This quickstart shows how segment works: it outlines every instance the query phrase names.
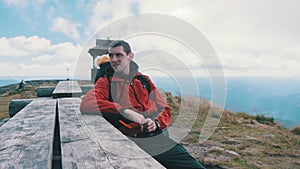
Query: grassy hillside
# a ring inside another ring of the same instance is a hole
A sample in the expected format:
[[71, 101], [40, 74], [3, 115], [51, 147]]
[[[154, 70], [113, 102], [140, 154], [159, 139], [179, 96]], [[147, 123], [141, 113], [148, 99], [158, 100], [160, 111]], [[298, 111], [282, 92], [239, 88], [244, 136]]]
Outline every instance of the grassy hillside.
[[6, 86], [0, 87], [0, 100], [1, 98], [0, 105], [0, 120], [4, 118], [8, 118], [9, 117], [8, 110], [9, 104], [11, 100], [15, 99], [19, 99], [36, 98], [37, 96], [36, 90], [38, 87], [45, 86], [56, 86], [56, 85], [58, 82], [58, 80], [45, 80], [39, 81], [41, 80], [36, 80], [34, 81], [26, 82], [27, 85], [23, 86], [25, 87], [19, 89], [19, 84], [13, 84]]
[[[189, 133], [182, 142], [189, 152], [196, 158], [210, 168], [299, 168], [300, 164], [300, 131], [299, 127], [294, 128], [294, 133], [284, 128], [272, 118], [263, 116], [264, 115], [251, 116], [244, 112], [236, 112], [236, 113], [225, 110], [222, 115], [221, 119], [210, 138], [203, 143], [199, 143], [199, 137], [201, 137], [201, 131], [208, 115], [209, 110], [213, 110], [210, 114], [215, 110], [220, 110], [220, 107], [215, 106], [205, 99], [200, 99], [190, 98], [183, 101], [182, 98], [176, 97], [172, 97], [169, 93], [169, 98], [167, 99], [173, 110], [175, 115], [173, 120], [176, 120], [176, 116], [179, 112], [183, 114], [189, 111], [191, 107], [180, 109], [178, 106], [185, 102], [197, 102], [201, 104], [198, 112], [197, 119]], [[215, 115], [217, 119], [219, 117]]]
[[[208, 116], [218, 119], [218, 114], [213, 111], [222, 110], [218, 107], [213, 105], [210, 101], [203, 99], [174, 97], [169, 93], [165, 93], [168, 102], [173, 111], [173, 124], [180, 117], [186, 120], [188, 125], [192, 126], [187, 135], [181, 142], [192, 155], [209, 168], [299, 168], [300, 164], [300, 128], [295, 128], [292, 132], [284, 128], [279, 124], [275, 122], [272, 118], [261, 116], [251, 116], [243, 112], [232, 112], [225, 110], [217, 127], [212, 129], [215, 130], [210, 138], [205, 141], [200, 143], [201, 131]], [[36, 89], [41, 86], [55, 86], [58, 81], [30, 81], [28, 86], [23, 89], [18, 89], [19, 85], [17, 84], [0, 88], [0, 119], [8, 117], [8, 107], [10, 100], [22, 98], [33, 98], [37, 97]], [[192, 111], [198, 112], [196, 117], [191, 117], [196, 119], [190, 119]], [[87, 84], [90, 82], [84, 81], [79, 81], [79, 84]], [[212, 109], [212, 114], [207, 113]], [[193, 107], [197, 103], [199, 107]]]

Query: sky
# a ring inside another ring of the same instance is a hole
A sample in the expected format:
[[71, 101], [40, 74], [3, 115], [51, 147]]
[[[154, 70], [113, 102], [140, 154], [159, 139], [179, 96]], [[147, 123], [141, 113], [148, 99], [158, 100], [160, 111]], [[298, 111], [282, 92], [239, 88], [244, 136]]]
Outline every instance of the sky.
[[[133, 49], [140, 54], [147, 54], [152, 57], [139, 57], [135, 58], [146, 71], [148, 62], [157, 67], [169, 67], [177, 71], [184, 66], [199, 75], [207, 73], [207, 69], [220, 69], [224, 76], [286, 76], [297, 77], [300, 73], [300, 9], [299, 11], [300, 1], [296, 0], [213, 0], [209, 1], [199, 0], [166, 0], [162, 1], [156, 0], [89, 0], [65, 1], [53, 0], [0, 0], [0, 77], [32, 76], [45, 77], [57, 77], [72, 76], [77, 73], [81, 77], [89, 77], [92, 64], [92, 58], [86, 50], [95, 45], [95, 38], [104, 38], [116, 39], [123, 38], [115, 31], [101, 29], [106, 26], [128, 17], [144, 14], [152, 14], [167, 15], [175, 18], [198, 30], [203, 35], [214, 50], [220, 65], [213, 68], [203, 62], [203, 58], [198, 60], [192, 49], [188, 48], [198, 43], [183, 45], [182, 39], [176, 40], [166, 34], [149, 34], [135, 35], [127, 39], [132, 40]], [[162, 25], [161, 30], [165, 25], [168, 29], [180, 32], [181, 27], [168, 22], [162, 23], [153, 21], [154, 24]], [[128, 21], [128, 26], [123, 26], [129, 33], [133, 26]], [[151, 55], [151, 51], [159, 55], [166, 55], [156, 58]]]

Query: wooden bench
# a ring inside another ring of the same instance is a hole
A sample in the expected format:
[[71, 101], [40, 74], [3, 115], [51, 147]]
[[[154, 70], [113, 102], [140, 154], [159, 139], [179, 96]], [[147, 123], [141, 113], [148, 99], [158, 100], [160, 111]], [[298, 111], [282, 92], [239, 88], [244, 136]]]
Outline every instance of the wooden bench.
[[36, 91], [37, 93], [37, 97], [52, 97], [52, 94], [55, 88], [55, 86], [43, 86], [39, 87]]
[[35, 99], [14, 99], [10, 101], [9, 108], [9, 113], [10, 117], [12, 117], [25, 107]]
[[77, 81], [60, 81], [55, 88], [52, 94], [53, 99], [54, 98], [71, 97], [80, 97], [82, 95], [82, 91]]
[[34, 100], [30, 103], [16, 115], [5, 123], [0, 129], [0, 168], [37, 168], [51, 168], [52, 164], [52, 158], [53, 144], [55, 123], [56, 109], [55, 111], [56, 104], [56, 100], [50, 99], [45, 99], [41, 100]]

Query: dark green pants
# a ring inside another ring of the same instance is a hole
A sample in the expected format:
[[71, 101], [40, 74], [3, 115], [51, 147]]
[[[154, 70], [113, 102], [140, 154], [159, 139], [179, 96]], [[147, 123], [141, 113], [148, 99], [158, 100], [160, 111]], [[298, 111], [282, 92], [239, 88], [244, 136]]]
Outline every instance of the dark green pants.
[[165, 167], [168, 169], [195, 169], [202, 168], [200, 169], [206, 168], [201, 164], [187, 152], [185, 148], [180, 144], [171, 139], [167, 136], [163, 134], [161, 134], [156, 136], [147, 138], [131, 138], [136, 144], [149, 154], [160, 163]]
[[152, 157], [155, 159], [159, 162], [164, 166], [169, 169], [196, 169], [200, 168], [203, 169], [204, 167], [195, 159], [188, 153], [182, 145], [178, 144], [166, 152]]

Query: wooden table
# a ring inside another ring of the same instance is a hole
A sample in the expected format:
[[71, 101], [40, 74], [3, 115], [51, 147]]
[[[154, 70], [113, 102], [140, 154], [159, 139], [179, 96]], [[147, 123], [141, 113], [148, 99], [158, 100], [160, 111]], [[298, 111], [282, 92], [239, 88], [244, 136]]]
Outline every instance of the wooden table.
[[78, 98], [63, 98], [58, 100], [61, 143], [61, 150], [62, 164], [63, 168], [106, 168], [134, 168], [138, 169], [151, 168], [159, 169], [164, 167], [141, 149], [133, 142], [115, 128], [100, 115], [84, 115], [80, 113], [79, 108], [81, 100]]
[[[54, 98], [36, 99], [32, 100], [28, 105], [15, 115], [2, 126], [0, 128], [0, 169], [13, 168], [47, 169], [74, 168], [80, 169], [95, 168], [134, 168], [138, 169], [143, 168], [151, 168], [159, 169], [164, 167], [141, 149], [132, 141], [115, 128], [100, 115], [90, 114], [83, 114], [78, 110], [82, 99], [73, 97], [69, 98], [59, 98], [62, 97], [69, 97], [68, 93], [80, 93], [78, 83], [73, 81], [63, 81], [56, 86]], [[64, 95], [63, 91], [68, 94]]]
[[60, 81], [57, 85], [52, 94], [53, 99], [54, 98], [71, 97], [80, 97], [82, 95], [82, 91], [77, 81]]

